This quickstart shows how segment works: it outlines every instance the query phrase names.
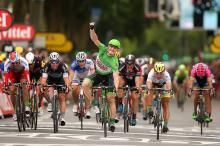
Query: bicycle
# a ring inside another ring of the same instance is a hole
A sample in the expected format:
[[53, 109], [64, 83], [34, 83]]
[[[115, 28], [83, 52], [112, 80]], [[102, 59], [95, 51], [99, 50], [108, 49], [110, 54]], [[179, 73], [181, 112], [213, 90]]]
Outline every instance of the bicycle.
[[64, 85], [58, 85], [54, 84], [52, 85], [46, 85], [42, 86], [48, 88], [50, 87], [53, 87], [54, 91], [53, 93], [52, 104], [52, 112], [53, 110], [52, 114], [53, 124], [54, 133], [57, 133], [58, 131], [58, 123], [60, 118], [59, 109], [58, 111], [59, 107], [59, 101], [58, 92], [58, 88], [62, 88], [63, 89], [67, 87]]
[[122, 103], [123, 107], [123, 111], [122, 114], [123, 112], [124, 127], [124, 133], [129, 132], [129, 125], [131, 124], [129, 124], [132, 117], [132, 115], [130, 107], [131, 103], [130, 102], [130, 95], [131, 91], [137, 90], [137, 87], [132, 87], [132, 88], [127, 85], [125, 87], [121, 87], [118, 89], [122, 89], [125, 90], [125, 95]]
[[83, 91], [82, 86], [82, 82], [79, 83], [80, 89], [79, 96], [78, 109], [77, 108], [78, 112], [78, 117], [81, 123], [81, 130], [83, 130], [83, 118], [85, 115], [85, 100]]
[[177, 97], [177, 104], [178, 108], [180, 108], [183, 113], [184, 110], [184, 105], [186, 100], [186, 96], [185, 92], [184, 87], [185, 86], [181, 85], [179, 87], [179, 97]]
[[40, 84], [35, 83], [30, 85], [32, 85], [32, 93], [29, 99], [30, 107], [30, 117], [31, 129], [35, 128], [34, 129], [35, 131], [37, 128], [38, 114], [38, 110], [39, 98], [37, 94], [38, 92], [39, 94], [39, 89], [38, 87]]
[[210, 123], [205, 121], [206, 116], [205, 109], [205, 101], [203, 93], [205, 91], [209, 91], [212, 89], [208, 88], [194, 88], [189, 92], [198, 91], [199, 91], [199, 100], [198, 98], [199, 105], [197, 105], [197, 112], [198, 118], [197, 116], [196, 121], [198, 121], [198, 123], [200, 126], [200, 132], [202, 136], [203, 133], [203, 128], [207, 122], [207, 126], [208, 128], [208, 123]]
[[[16, 98], [15, 108], [17, 119], [17, 124], [19, 132], [24, 131], [26, 131], [26, 124], [28, 125], [26, 118], [25, 107], [24, 102], [22, 97], [23, 95], [22, 85], [27, 85], [27, 83], [14, 83], [6, 86], [9, 86], [7, 87], [14, 86], [16, 87], [15, 99]], [[7, 91], [3, 91], [7, 94], [11, 95], [12, 93], [6, 90]]]
[[[101, 89], [101, 99], [100, 110], [101, 108], [100, 112], [101, 110], [100, 120], [102, 123], [102, 125], [104, 129], [104, 137], [107, 137], [107, 124], [109, 129], [110, 129], [110, 123], [109, 125], [110, 120], [110, 116], [109, 107], [107, 101], [107, 94], [109, 89], [113, 89], [113, 87], [109, 86], [98, 86], [100, 87], [95, 87], [91, 88], [94, 90], [95, 89]], [[111, 131], [113, 132], [114, 130], [112, 129]]]
[[161, 95], [162, 97], [163, 92], [170, 92], [173, 90], [169, 90], [162, 88], [154, 88], [150, 89], [147, 89], [148, 92], [150, 90], [156, 92], [154, 100], [155, 104], [156, 107], [154, 117], [153, 115], [153, 120], [154, 128], [156, 128], [157, 134], [157, 140], [159, 140], [160, 130], [161, 127], [161, 132], [162, 134], [163, 119], [162, 110], [161, 105], [162, 107], [161, 99]]

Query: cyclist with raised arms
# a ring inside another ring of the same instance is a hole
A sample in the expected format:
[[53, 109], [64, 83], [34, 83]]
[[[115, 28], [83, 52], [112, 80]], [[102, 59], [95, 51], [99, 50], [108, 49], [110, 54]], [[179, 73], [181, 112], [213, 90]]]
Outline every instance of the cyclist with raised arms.
[[[65, 64], [60, 61], [60, 58], [58, 53], [56, 52], [51, 52], [49, 56], [49, 61], [45, 66], [43, 70], [41, 82], [42, 88], [44, 91], [44, 97], [46, 97], [51, 104], [51, 100], [53, 97], [53, 87], [48, 88], [50, 89], [45, 89], [44, 86], [48, 84], [49, 85], [54, 85], [52, 84], [59, 85], [63, 85], [67, 87], [65, 88], [66, 89], [58, 87], [58, 91], [60, 110], [60, 125], [63, 126], [65, 125], [65, 119], [64, 119], [66, 108], [66, 104], [65, 100], [66, 94], [68, 91], [70, 82], [69, 81], [69, 77], [67, 68]], [[46, 90], [49, 90], [49, 94], [48, 96], [48, 91]]]
[[[117, 56], [115, 56], [116, 53], [120, 47], [120, 43], [117, 39], [113, 39], [109, 41], [108, 46], [106, 46], [100, 42], [96, 33], [94, 30], [94, 24], [90, 24], [90, 38], [99, 49], [99, 52], [97, 58], [95, 62], [96, 68], [96, 73], [84, 79], [82, 86], [83, 86], [83, 90], [85, 95], [86, 103], [86, 117], [90, 117], [90, 114], [89, 109], [91, 105], [91, 102], [93, 98], [91, 92], [91, 90], [92, 86], [96, 86], [100, 84], [101, 83], [105, 86], [115, 86], [116, 91], [118, 90], [119, 84], [119, 71], [118, 73], [119, 64]], [[110, 110], [110, 119], [111, 117], [110, 124], [110, 129], [113, 133], [115, 129], [116, 108], [115, 100], [115, 96], [111, 90], [107, 95], [107, 99], [109, 104]]]
[[[211, 71], [207, 65], [203, 63], [198, 63], [194, 65], [191, 71], [190, 76], [188, 88], [189, 88], [188, 96], [191, 97], [191, 92], [190, 92], [193, 87], [202, 88], [208, 88], [213, 89], [212, 82], [213, 77]], [[213, 120], [209, 117], [211, 117], [211, 99], [210, 92], [208, 91], [204, 91], [205, 103], [205, 109], [206, 115], [205, 120], [206, 122], [210, 122]], [[195, 91], [194, 105], [194, 109], [193, 118], [195, 121], [197, 118], [197, 110], [199, 94], [199, 91]], [[212, 89], [211, 91], [213, 91]]]
[[95, 71], [95, 69], [94, 64], [92, 60], [87, 58], [87, 54], [84, 52], [78, 52], [76, 55], [76, 60], [73, 61], [71, 65], [70, 74], [70, 79], [72, 82], [72, 92], [73, 98], [74, 104], [73, 102], [73, 107], [72, 112], [73, 110], [74, 115], [77, 115], [77, 109], [79, 93], [80, 88], [79, 87], [79, 83], [86, 77], [94, 73]]
[[[8, 91], [8, 88], [9, 82], [13, 84], [14, 83], [26, 83], [30, 84], [29, 69], [28, 62], [15, 51], [10, 53], [8, 59], [5, 61], [4, 66], [4, 81], [5, 91]], [[25, 102], [25, 111], [28, 112], [30, 111], [29, 104], [29, 97], [28, 88], [26, 85], [22, 85], [23, 93], [23, 99]], [[15, 110], [15, 94], [11, 94], [11, 100], [14, 108]], [[14, 86], [10, 86], [9, 90], [11, 91], [9, 92], [15, 93], [16, 89]], [[16, 114], [13, 114], [13, 119], [16, 120], [17, 120], [17, 118]]]
[[[166, 90], [171, 90], [171, 79], [169, 73], [166, 71], [164, 63], [160, 62], [156, 62], [154, 65], [154, 68], [149, 72], [147, 80], [146, 85], [149, 90], [148, 94], [145, 95], [148, 96], [144, 98], [146, 98], [150, 101], [149, 103], [151, 104], [147, 105], [149, 107], [148, 111], [152, 111], [151, 107], [152, 105], [153, 95], [153, 91], [149, 89], [155, 88], [153, 87], [159, 88], [163, 88]], [[170, 92], [164, 92], [162, 96], [161, 103], [162, 103], [163, 113], [164, 124], [162, 130], [164, 133], [168, 132], [168, 122], [170, 114], [169, 108], [170, 98], [171, 97]]]
[[[131, 126], [135, 126], [136, 124], [136, 115], [138, 111], [139, 97], [140, 97], [139, 92], [139, 90], [141, 86], [141, 69], [139, 65], [135, 63], [135, 56], [131, 54], [130, 54], [125, 57], [125, 62], [121, 64], [120, 65], [119, 69], [120, 81], [120, 87], [126, 86], [127, 84], [130, 88], [135, 87], [137, 87], [137, 89], [132, 89], [131, 92], [131, 105], [132, 119], [130, 120], [130, 124]], [[121, 108], [120, 106], [122, 106], [122, 102], [119, 106], [119, 109]], [[122, 98], [122, 97], [123, 96], [119, 97]]]

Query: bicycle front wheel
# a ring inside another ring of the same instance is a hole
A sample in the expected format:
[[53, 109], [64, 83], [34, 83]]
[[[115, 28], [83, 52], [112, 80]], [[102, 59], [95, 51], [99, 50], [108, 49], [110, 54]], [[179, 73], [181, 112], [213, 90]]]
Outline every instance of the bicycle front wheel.
[[53, 104], [53, 113], [52, 118], [53, 116], [53, 121], [54, 133], [57, 133], [58, 131], [58, 116], [59, 118], [58, 111], [58, 97], [54, 96], [52, 106]]

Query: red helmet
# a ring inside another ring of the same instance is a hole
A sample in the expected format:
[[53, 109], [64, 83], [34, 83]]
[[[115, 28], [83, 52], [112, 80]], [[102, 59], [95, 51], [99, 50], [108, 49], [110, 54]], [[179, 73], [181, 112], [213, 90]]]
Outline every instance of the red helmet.
[[205, 76], [205, 73], [206, 67], [203, 63], [199, 63], [198, 65], [197, 63], [196, 70], [196, 75], [201, 77]]

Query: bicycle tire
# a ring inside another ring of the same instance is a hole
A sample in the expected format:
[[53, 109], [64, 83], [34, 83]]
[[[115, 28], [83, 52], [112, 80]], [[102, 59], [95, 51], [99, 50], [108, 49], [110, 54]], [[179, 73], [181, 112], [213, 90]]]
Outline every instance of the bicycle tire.
[[21, 103], [22, 107], [22, 115], [21, 113], [22, 117], [22, 123], [23, 131], [27, 130], [26, 129], [26, 123], [27, 125], [26, 117], [25, 108], [23, 100], [22, 101]]
[[200, 112], [199, 115], [200, 122], [199, 120], [200, 126], [200, 134], [203, 135], [203, 131], [204, 117], [204, 111], [205, 113], [204, 109], [204, 105], [202, 100], [200, 100], [199, 105]]
[[102, 101], [104, 102], [103, 105], [103, 109], [102, 113], [103, 113], [102, 117], [103, 121], [102, 119], [103, 122], [104, 132], [104, 137], [107, 137], [107, 116], [106, 105], [106, 101]]
[[53, 118], [53, 121], [54, 133], [57, 133], [58, 131], [58, 104], [57, 106], [58, 103], [57, 98], [55, 95], [53, 98], [53, 104], [52, 102], [53, 108], [53, 116], [52, 114]]
[[21, 98], [18, 96], [16, 96], [16, 109], [17, 123], [18, 129], [20, 133], [22, 130], [22, 114], [20, 113], [22, 113], [21, 109], [22, 107], [21, 102]]
[[79, 117], [81, 125], [81, 130], [83, 130], [83, 123], [84, 109], [83, 104], [84, 103], [80, 102], [80, 108], [79, 106], [80, 112]]
[[36, 99], [38, 99], [36, 95], [33, 95], [31, 103], [32, 107], [31, 108], [31, 120], [32, 118], [31, 123], [31, 127], [33, 130], [33, 127], [35, 131], [37, 128], [38, 114], [38, 100]]

